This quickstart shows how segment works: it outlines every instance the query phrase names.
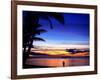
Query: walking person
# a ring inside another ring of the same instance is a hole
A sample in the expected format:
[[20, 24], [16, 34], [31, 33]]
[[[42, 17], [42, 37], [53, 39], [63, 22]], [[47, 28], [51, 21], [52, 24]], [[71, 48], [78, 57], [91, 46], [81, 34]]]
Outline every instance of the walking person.
[[65, 66], [65, 61], [62, 62], [63, 66], [64, 68]]

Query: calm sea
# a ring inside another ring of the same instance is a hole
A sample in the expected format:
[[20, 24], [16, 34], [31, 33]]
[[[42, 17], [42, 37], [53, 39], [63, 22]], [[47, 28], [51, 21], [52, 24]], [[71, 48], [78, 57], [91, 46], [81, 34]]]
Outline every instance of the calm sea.
[[27, 60], [26, 64], [36, 66], [41, 66], [54, 67], [62, 67], [75, 66], [84, 66], [89, 65], [89, 57], [85, 57], [87, 58], [31, 58], [27, 59]]

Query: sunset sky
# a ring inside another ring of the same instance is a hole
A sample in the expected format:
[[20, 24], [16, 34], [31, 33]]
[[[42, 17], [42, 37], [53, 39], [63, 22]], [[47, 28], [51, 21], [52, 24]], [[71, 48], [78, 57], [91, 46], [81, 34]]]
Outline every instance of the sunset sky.
[[39, 41], [35, 41], [33, 44], [37, 46], [53, 47], [63, 48], [68, 47], [87, 47], [85, 48], [89, 47], [89, 14], [84, 14], [80, 13], [82, 14], [76, 13], [78, 14], [74, 13], [63, 13], [64, 18], [65, 22], [65, 24], [63, 25], [58, 22], [52, 17], [50, 17], [50, 21], [51, 20], [53, 25], [53, 29], [50, 28], [50, 26], [49, 21], [45, 20], [41, 18], [40, 18], [39, 22], [42, 26], [41, 25], [41, 29], [44, 29], [48, 31], [37, 36], [43, 38], [46, 42]]

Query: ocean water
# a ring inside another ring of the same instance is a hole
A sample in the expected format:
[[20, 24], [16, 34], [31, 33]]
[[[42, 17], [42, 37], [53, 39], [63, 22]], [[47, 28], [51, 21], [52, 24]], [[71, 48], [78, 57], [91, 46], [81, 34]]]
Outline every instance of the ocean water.
[[76, 66], [84, 66], [89, 65], [89, 57], [85, 57], [87, 58], [31, 58], [27, 59], [27, 60], [26, 64], [29, 65], [37, 66], [41, 66], [54, 67], [63, 67]]

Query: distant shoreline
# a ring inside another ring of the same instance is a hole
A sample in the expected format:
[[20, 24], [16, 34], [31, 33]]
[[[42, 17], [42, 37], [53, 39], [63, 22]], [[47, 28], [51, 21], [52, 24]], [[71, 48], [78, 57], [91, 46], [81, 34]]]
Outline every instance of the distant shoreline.
[[64, 58], [62, 59], [71, 58], [89, 58], [89, 56], [83, 56], [75, 57], [77, 56], [72, 56], [60, 57], [52, 57], [50, 56], [46, 57], [48, 56], [44, 57], [40, 57], [36, 56], [38, 57], [28, 57], [31, 58], [49, 58], [50, 59], [54, 58], [59, 59]]

